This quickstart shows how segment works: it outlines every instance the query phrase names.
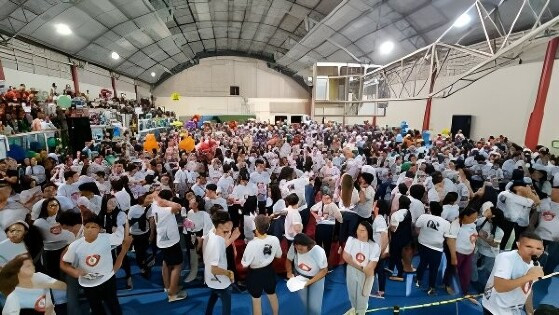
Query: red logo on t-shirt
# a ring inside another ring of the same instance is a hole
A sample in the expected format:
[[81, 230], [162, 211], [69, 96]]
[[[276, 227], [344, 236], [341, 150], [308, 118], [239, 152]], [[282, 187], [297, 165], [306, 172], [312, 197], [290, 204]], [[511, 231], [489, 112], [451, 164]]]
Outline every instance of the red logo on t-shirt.
[[86, 261], [85, 261], [88, 266], [93, 267], [97, 265], [99, 263], [100, 259], [100, 255], [96, 254], [92, 255], [90, 255], [86, 257]]
[[50, 233], [53, 234], [57, 235], [61, 233], [61, 226], [62, 225], [58, 224], [53, 226], [50, 228]]
[[298, 265], [299, 269], [300, 269], [306, 272], [309, 272], [312, 268], [307, 265], [303, 263], [301, 263]]
[[522, 289], [524, 293], [524, 294], [528, 294], [530, 292], [533, 282], [531, 281], [527, 282], [522, 288]]
[[40, 312], [45, 312], [46, 304], [46, 295], [41, 295], [36, 301], [34, 305], [34, 307], [35, 311]]
[[365, 259], [365, 255], [362, 253], [360, 252], [356, 254], [355, 258], [357, 262], [362, 263]]
[[556, 214], [553, 212], [549, 210], [545, 210], [547, 211], [542, 212], [542, 216], [543, 220], [548, 222], [553, 220], [555, 218]]

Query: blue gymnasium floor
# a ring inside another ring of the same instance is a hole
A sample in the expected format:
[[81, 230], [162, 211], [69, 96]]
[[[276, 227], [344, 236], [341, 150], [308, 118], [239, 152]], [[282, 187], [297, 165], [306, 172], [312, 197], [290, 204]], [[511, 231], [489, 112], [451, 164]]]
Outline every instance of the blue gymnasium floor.
[[[131, 258], [134, 285], [134, 289], [129, 291], [125, 290], [118, 290], [119, 299], [125, 315], [164, 314], [204, 314], [210, 291], [199, 280], [183, 286], [189, 295], [186, 299], [171, 303], [167, 303], [167, 295], [163, 292], [163, 288], [159, 264], [152, 269], [151, 282], [138, 275], [139, 271]], [[369, 308], [391, 307], [395, 305], [408, 306], [453, 299], [458, 297], [448, 295], [443, 289], [439, 289], [436, 296], [430, 297], [421, 289], [412, 286], [410, 297], [405, 297], [405, 283], [387, 280], [386, 299], [369, 298]], [[335, 268], [327, 275], [323, 303], [322, 313], [330, 315], [344, 314], [350, 307], [345, 280], [345, 266], [340, 266]], [[399, 314], [412, 315], [431, 315], [435, 313], [447, 315], [454, 314], [466, 315], [481, 314], [481, 307], [476, 305], [469, 301], [460, 301], [460, 302], [424, 308], [401, 310]], [[297, 294], [289, 292], [286, 286], [286, 281], [282, 278], [278, 277], [276, 292], [279, 298], [280, 314], [297, 315], [302, 315], [301, 309], [302, 305], [298, 298]], [[251, 297], [246, 291], [242, 293], [233, 293], [232, 300], [232, 314], [251, 314]], [[536, 283], [534, 287], [535, 293], [534, 304], [538, 305], [539, 301], [547, 291], [549, 280]], [[124, 273], [121, 269], [117, 275], [117, 284], [119, 289], [125, 287]], [[267, 299], [262, 297], [263, 309], [263, 314], [271, 314], [271, 310]], [[392, 309], [367, 313], [368, 314], [393, 314]], [[221, 303], [219, 299], [214, 309], [214, 314], [221, 314]], [[201, 269], [199, 275], [203, 275]]]

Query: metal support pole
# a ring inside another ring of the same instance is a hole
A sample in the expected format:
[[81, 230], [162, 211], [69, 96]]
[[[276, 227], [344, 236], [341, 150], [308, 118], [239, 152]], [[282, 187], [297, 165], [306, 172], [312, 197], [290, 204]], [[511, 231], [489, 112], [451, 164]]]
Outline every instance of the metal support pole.
[[79, 95], [79, 83], [77, 67], [75, 64], [72, 64], [71, 67], [71, 74], [74, 87], [74, 93], [77, 95]]
[[431, 54], [431, 70], [430, 77], [429, 96], [427, 100], [422, 128], [422, 131], [429, 130], [430, 118], [431, 109], [432, 101], [432, 97], [431, 93], [432, 93], [434, 88], [437, 72], [437, 67], [434, 62], [434, 55], [436, 52], [436, 45], [433, 45], [433, 48]]
[[555, 58], [559, 44], [559, 36], [549, 41], [546, 52], [542, 68], [537, 95], [533, 110], [530, 116], [526, 130], [525, 137], [525, 146], [533, 150], [534, 150], [538, 142], [543, 119], [545, 106], [551, 78]]
[[314, 120], [315, 118], [315, 104], [316, 94], [317, 88], [316, 90], [317, 74], [317, 67], [316, 62], [313, 66], [312, 82], [313, 86], [312, 86], [311, 105], [311, 110], [310, 117], [311, 115], [311, 120]]
[[5, 76], [3, 69], [3, 67], [1, 59], [0, 60], [0, 92], [4, 91], [6, 89]]
[[112, 74], [111, 76], [111, 80], [113, 92], [113, 96], [114, 98], [118, 98], [116, 86], [116, 80], [114, 76]]
[[136, 84], [134, 84], [134, 88], [136, 97], [136, 101], [139, 102], [140, 100], [140, 98], [138, 92], [138, 85]]

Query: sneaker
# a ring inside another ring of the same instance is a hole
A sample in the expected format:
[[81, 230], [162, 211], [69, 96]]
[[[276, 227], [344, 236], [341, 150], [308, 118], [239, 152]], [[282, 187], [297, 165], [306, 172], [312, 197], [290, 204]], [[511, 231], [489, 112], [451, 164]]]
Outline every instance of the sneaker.
[[187, 297], [187, 293], [184, 291], [180, 291], [175, 295], [171, 296], [170, 294], [168, 297], [168, 302], [173, 302], [185, 299]]
[[133, 288], [133, 284], [132, 279], [133, 278], [129, 277], [127, 279], [126, 289], [128, 290], [132, 290]]
[[420, 289], [421, 285], [419, 281], [415, 281], [415, 285], [418, 289], [419, 287]]
[[436, 295], [436, 289], [434, 288], [429, 288], [428, 292], [427, 290], [427, 295], [431, 296]]

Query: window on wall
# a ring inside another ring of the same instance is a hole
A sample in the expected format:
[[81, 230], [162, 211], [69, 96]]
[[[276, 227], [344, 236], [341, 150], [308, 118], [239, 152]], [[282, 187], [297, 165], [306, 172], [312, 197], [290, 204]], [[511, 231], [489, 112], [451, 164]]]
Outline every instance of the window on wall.
[[230, 95], [238, 95], [236, 96], [240, 95], [239, 92], [239, 87], [237, 86], [230, 86]]
[[328, 80], [327, 76], [326, 78], [317, 77], [316, 84], [316, 95], [315, 99], [318, 100], [328, 100]]

